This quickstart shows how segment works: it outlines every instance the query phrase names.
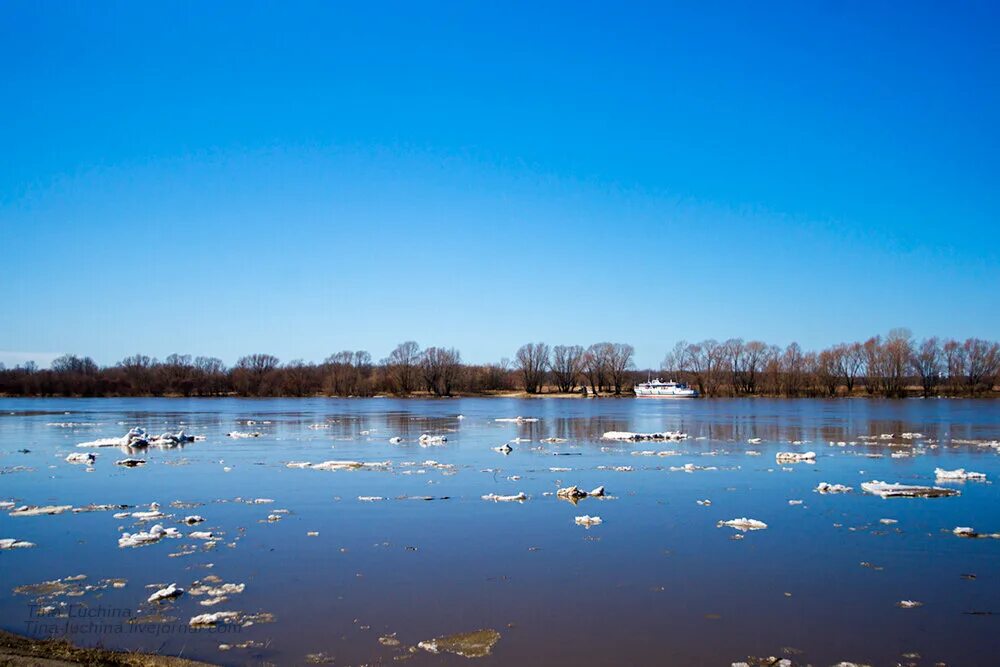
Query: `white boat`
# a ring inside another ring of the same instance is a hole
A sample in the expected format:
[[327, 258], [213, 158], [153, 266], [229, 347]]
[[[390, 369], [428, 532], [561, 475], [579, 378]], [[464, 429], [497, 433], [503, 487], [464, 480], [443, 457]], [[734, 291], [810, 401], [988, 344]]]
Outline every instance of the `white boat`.
[[685, 383], [669, 382], [664, 382], [658, 379], [640, 383], [635, 385], [635, 394], [637, 398], [694, 398], [698, 396], [697, 391], [688, 387]]

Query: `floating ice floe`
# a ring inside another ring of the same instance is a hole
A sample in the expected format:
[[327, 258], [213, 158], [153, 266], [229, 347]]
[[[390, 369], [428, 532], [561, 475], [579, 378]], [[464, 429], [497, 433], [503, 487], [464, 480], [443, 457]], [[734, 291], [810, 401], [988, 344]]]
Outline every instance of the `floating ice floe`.
[[909, 440], [925, 438], [926, 436], [924, 434], [917, 432], [905, 432], [901, 434], [901, 438]]
[[923, 606], [923, 603], [918, 601], [912, 600], [900, 600], [897, 604], [898, 607], [905, 609], [911, 609]]
[[366, 469], [373, 470], [386, 469], [390, 466], [390, 462], [363, 462], [351, 461], [333, 460], [310, 465], [312, 469], [329, 471]]
[[754, 450], [747, 450], [746, 449], [745, 454], [749, 456], [761, 456], [762, 452]]
[[146, 464], [146, 459], [130, 458], [115, 461], [115, 465], [126, 467], [135, 467], [142, 466]]
[[763, 442], [762, 438], [758, 437], [753, 437], [755, 438], [749, 438], [747, 441], [748, 444], [759, 444]]
[[976, 531], [971, 527], [957, 527], [952, 530], [953, 534], [959, 537], [970, 538], [985, 538], [1000, 539], [1000, 533], [980, 533]]
[[0, 538], [0, 550], [6, 550], [24, 548], [30, 548], [36, 546], [34, 543], [26, 541], [9, 538]]
[[53, 515], [59, 514], [72, 509], [72, 505], [54, 505], [40, 506], [24, 505], [13, 509], [8, 516], [30, 516]]
[[524, 492], [520, 492], [515, 495], [500, 495], [492, 493], [491, 494], [483, 495], [481, 499], [495, 502], [522, 502], [527, 500], [527, 496]]
[[423, 447], [438, 445], [444, 445], [447, 441], [447, 437], [443, 435], [422, 434], [418, 440], [418, 444]]
[[556, 495], [559, 498], [569, 500], [575, 504], [578, 500], [588, 497], [601, 497], [605, 496], [605, 490], [604, 486], [597, 487], [589, 492], [581, 489], [576, 486], [561, 488], [557, 490]]
[[861, 483], [861, 488], [865, 491], [883, 498], [898, 497], [921, 497], [930, 498], [960, 495], [959, 491], [940, 487], [932, 487], [916, 485], [909, 485], [872, 480], [874, 481]]
[[688, 463], [681, 466], [673, 466], [669, 468], [670, 471], [691, 473], [697, 471], [708, 471], [717, 470], [717, 468], [713, 466], [701, 466], [690, 463]]
[[506, 455], [510, 454], [513, 450], [509, 443], [504, 443], [503, 445], [493, 448], [493, 450], [499, 453]]
[[195, 616], [189, 620], [189, 625], [193, 627], [207, 627], [219, 625], [221, 623], [234, 623], [238, 621], [240, 616], [239, 612], [231, 611], [224, 611], [222, 612], [208, 613]]
[[83, 442], [76, 445], [78, 447], [85, 448], [115, 447], [124, 445], [122, 438], [102, 438], [91, 441]]
[[794, 452], [778, 452], [776, 455], [776, 461], [780, 463], [813, 462], [815, 462], [816, 456], [814, 451], [800, 453]]
[[391, 437], [388, 442], [391, 444], [399, 444], [403, 442], [403, 438], [398, 436], [394, 436], [396, 437]]
[[628, 441], [667, 440], [682, 440], [687, 439], [688, 434], [680, 432], [664, 432], [642, 433], [614, 431], [604, 432], [602, 438], [607, 440]]
[[951, 482], [972, 480], [979, 481], [986, 481], [986, 474], [979, 472], [967, 471], [963, 468], [952, 470], [946, 470], [942, 468], [936, 468], [935, 473], [936, 481], [941, 482]]
[[149, 444], [165, 448], [174, 447], [178, 445], [193, 442], [199, 439], [204, 440], [204, 436], [195, 436], [187, 435], [182, 429], [176, 433], [172, 433], [166, 432], [159, 435], [155, 435], [148, 438]]
[[841, 484], [831, 484], [826, 482], [822, 482], [817, 485], [815, 490], [820, 493], [826, 494], [829, 493], [847, 493], [852, 491], [853, 487], [848, 486]]
[[575, 517], [574, 522], [575, 520], [576, 525], [580, 525], [588, 528], [603, 523], [603, 520], [598, 516], [594, 516], [584, 515]]
[[226, 434], [226, 436], [235, 439], [242, 439], [257, 438], [261, 436], [261, 432], [246, 432], [234, 431]]
[[147, 531], [143, 531], [135, 533], [123, 533], [118, 542], [120, 548], [143, 546], [157, 542], [164, 538], [179, 538], [181, 535], [176, 528], [165, 528], [160, 524], [155, 524]]
[[70, 453], [65, 459], [66, 462], [73, 464], [83, 464], [90, 465], [96, 462], [97, 454], [88, 452], [89, 453]]
[[150, 503], [149, 510], [144, 510], [131, 513], [131, 516], [137, 519], [144, 520], [149, 520], [161, 518], [166, 515], [160, 511], [158, 503], [154, 502]]
[[791, 499], [787, 501], [789, 506], [798, 506], [803, 504], [803, 500], [797, 499]]
[[386, 498], [379, 496], [358, 496], [358, 500], [362, 502], [375, 502], [382, 501]]
[[744, 517], [718, 522], [716, 527], [730, 527], [743, 532], [766, 529], [768, 525], [762, 521]]
[[193, 531], [187, 535], [190, 539], [210, 540], [215, 539], [214, 533], [210, 531]]
[[192, 525], [204, 522], [205, 519], [199, 515], [192, 515], [184, 517], [183, 521], [185, 524]]
[[182, 430], [175, 434], [167, 433], [150, 436], [143, 428], [135, 427], [123, 436], [116, 438], [103, 438], [77, 444], [77, 447], [85, 448], [92, 447], [120, 447], [143, 448], [152, 444], [163, 447], [170, 447], [204, 438], [203, 436], [189, 436]]
[[495, 419], [495, 422], [502, 423], [514, 423], [518, 424], [529, 423], [534, 423], [540, 420], [536, 418], [531, 418], [519, 416], [512, 418], [499, 418]]
[[711, 506], [713, 502], [709, 499], [703, 499], [701, 500], [696, 500], [696, 504], [703, 506]]
[[72, 513], [84, 513], [106, 511], [122, 510], [129, 509], [131, 506], [124, 504], [98, 504], [93, 503], [86, 505], [72, 508]]
[[159, 589], [147, 598], [147, 602], [151, 603], [155, 603], [181, 596], [184, 592], [182, 588], [177, 587], [175, 583], [172, 583], [164, 588]]

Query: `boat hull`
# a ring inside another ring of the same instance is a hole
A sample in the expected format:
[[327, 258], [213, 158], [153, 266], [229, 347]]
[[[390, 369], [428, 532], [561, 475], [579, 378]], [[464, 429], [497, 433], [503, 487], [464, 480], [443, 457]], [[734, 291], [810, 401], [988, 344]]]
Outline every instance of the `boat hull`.
[[665, 399], [691, 399], [699, 397], [697, 393], [687, 394], [644, 394], [636, 393], [636, 398]]

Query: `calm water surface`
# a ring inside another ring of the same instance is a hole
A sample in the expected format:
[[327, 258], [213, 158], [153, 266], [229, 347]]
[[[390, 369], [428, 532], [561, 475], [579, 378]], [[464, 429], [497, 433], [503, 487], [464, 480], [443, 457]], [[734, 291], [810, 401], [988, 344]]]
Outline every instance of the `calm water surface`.
[[[503, 635], [482, 665], [724, 665], [756, 655], [788, 656], [798, 664], [828, 665], [843, 660], [880, 664], [994, 665], [1000, 628], [1000, 539], [959, 539], [950, 533], [956, 525], [1000, 533], [998, 450], [968, 442], [1000, 439], [1000, 403], [957, 400], [868, 401], [720, 400], [691, 401], [462, 399], [458, 400], [0, 399], [0, 499], [31, 505], [108, 503], [163, 506], [163, 525], [224, 535], [213, 550], [187, 537], [129, 549], [118, 548], [119, 535], [143, 527], [131, 518], [115, 518], [112, 511], [18, 518], [0, 512], [0, 535], [35, 542], [36, 548], [0, 551], [0, 626], [23, 634], [76, 626], [76, 643], [156, 650], [223, 664], [301, 664], [320, 652], [340, 665], [379, 664], [410, 655], [409, 664], [463, 664], [467, 657], [406, 650], [424, 639], [487, 627]], [[960, 483], [961, 496], [941, 499], [884, 499], [858, 492], [862, 480], [932, 484], [936, 466], [986, 472], [989, 481]], [[147, 466], [127, 469], [113, 464], [127, 455], [117, 448], [77, 449], [76, 443], [124, 434], [133, 425], [158, 433], [182, 428], [207, 439], [178, 448], [141, 451]], [[34, 594], [16, 594], [16, 586], [85, 574], [84, 585], [119, 577], [128, 583], [49, 600], [65, 618], [33, 617]], [[174, 582], [186, 589], [209, 574], [246, 589], [209, 608], [191, 594], [155, 609], [145, 602], [153, 585]], [[226, 633], [185, 630], [191, 616], [214, 611], [273, 614], [274, 620]], [[679, 443], [617, 443], [600, 440], [610, 430], [687, 432], [691, 438]], [[333, 459], [391, 463], [387, 469], [330, 472], [286, 467], [287, 462]], [[604, 484], [611, 499], [586, 498], [575, 506], [551, 494], [570, 483], [588, 489]], [[765, 521], [769, 528], [743, 535], [716, 522], [746, 516]], [[817, 462], [777, 466], [776, 451], [817, 451]], [[851, 494], [822, 496], [812, 490], [822, 481], [853, 486]], [[94, 470], [64, 462], [67, 453], [96, 451]], [[524, 503], [487, 503], [480, 496], [523, 492], [530, 498]], [[107, 616], [154, 614], [156, 623], [130, 624]], [[447, 435], [444, 446], [419, 447], [421, 433]], [[586, 530], [573, 520], [583, 514], [600, 516], [604, 523]], [[205, 523], [191, 529], [178, 523], [187, 514], [203, 515]], [[261, 432], [260, 438], [235, 440], [225, 436], [232, 430]], [[716, 468], [688, 473], [669, 470], [687, 463]], [[514, 425], [493, 420], [521, 415], [539, 421]], [[894, 439], [865, 444], [858, 436], [896, 434]], [[640, 456], [642, 450], [677, 450], [676, 456]], [[508, 457], [492, 449], [519, 437]], [[904, 598], [924, 603], [914, 610], [897, 607]], [[378, 639], [393, 634], [401, 646], [384, 646]], [[169, 507], [172, 501], [202, 504], [192, 509]], [[903, 442], [902, 432], [919, 432], [926, 437]], [[88, 628], [87, 609], [104, 627]], [[266, 519], [279, 509], [289, 510], [279, 522]], [[383, 496], [381, 502], [362, 502], [358, 496]], [[236, 501], [273, 498], [272, 505]], [[415, 465], [429, 460], [452, 468]]]

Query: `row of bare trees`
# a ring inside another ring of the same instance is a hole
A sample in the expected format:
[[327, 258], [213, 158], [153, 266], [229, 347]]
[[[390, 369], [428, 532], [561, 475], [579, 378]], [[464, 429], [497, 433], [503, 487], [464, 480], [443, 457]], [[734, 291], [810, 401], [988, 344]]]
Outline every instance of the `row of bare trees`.
[[[6, 370], [0, 364], [0, 395], [146, 396], [151, 395], [210, 396], [229, 395], [256, 396], [370, 396], [378, 394], [451, 396], [457, 394], [484, 394], [522, 389], [530, 394], [583, 392], [593, 395], [623, 395], [652, 371], [635, 369], [633, 346], [622, 343], [597, 343], [589, 346], [528, 343], [517, 350], [513, 359], [489, 364], [463, 364], [458, 349], [441, 347], [422, 348], [414, 341], [400, 343], [387, 357], [375, 363], [367, 351], [341, 351], [317, 364], [298, 360], [283, 363], [270, 353], [243, 356], [230, 368], [218, 358], [173, 354], [161, 361], [144, 355], [129, 356], [112, 366], [100, 367], [90, 358], [64, 354], [44, 370], [31, 362]], [[1000, 374], [1000, 344], [975, 338], [962, 341], [931, 338], [916, 342], [907, 330], [898, 329], [862, 342], [839, 344], [817, 352], [804, 351], [796, 342], [782, 348], [759, 341], [707, 340], [697, 343], [679, 342], [666, 357], [659, 372], [667, 378], [686, 381], [706, 396], [833, 396], [854, 394], [899, 397], [910, 395], [983, 395], [992, 392]]]
[[859, 391], [872, 396], [901, 397], [916, 393], [924, 395], [980, 395], [991, 392], [1000, 379], [1000, 344], [975, 338], [962, 341], [931, 338], [915, 341], [907, 329], [894, 329], [886, 337], [876, 336], [862, 342], [839, 344], [817, 352], [805, 352], [796, 342], [782, 348], [759, 341], [732, 339], [721, 342], [710, 339], [697, 343], [679, 342], [666, 357], [661, 368], [664, 373], [686, 381], [708, 396], [757, 395], [787, 396], [852, 395]]
[[574, 392], [577, 387], [588, 388], [592, 394], [609, 393], [620, 395], [627, 389], [632, 380], [630, 371], [634, 370], [634, 348], [626, 343], [596, 343], [585, 349], [578, 345], [558, 345], [553, 348], [544, 343], [528, 343], [519, 348], [515, 356], [515, 366], [519, 373], [522, 387], [529, 394], [541, 393], [551, 381], [555, 390], [562, 393]]
[[284, 364], [272, 354], [253, 354], [242, 357], [229, 369], [218, 358], [173, 354], [162, 361], [143, 355], [130, 356], [111, 366], [101, 368], [89, 357], [65, 355], [55, 360], [49, 369], [41, 369], [32, 361], [7, 370], [0, 365], [0, 395], [127, 396], [169, 395], [194, 396], [240, 395], [245, 396], [309, 396], [314, 395], [369, 396], [381, 393], [408, 394], [419, 391], [439, 396], [515, 389], [510, 365], [463, 365], [459, 351], [453, 348], [433, 347], [422, 350], [412, 341], [399, 345], [387, 358], [376, 364], [367, 351], [343, 351], [332, 355], [319, 364], [296, 360]]

